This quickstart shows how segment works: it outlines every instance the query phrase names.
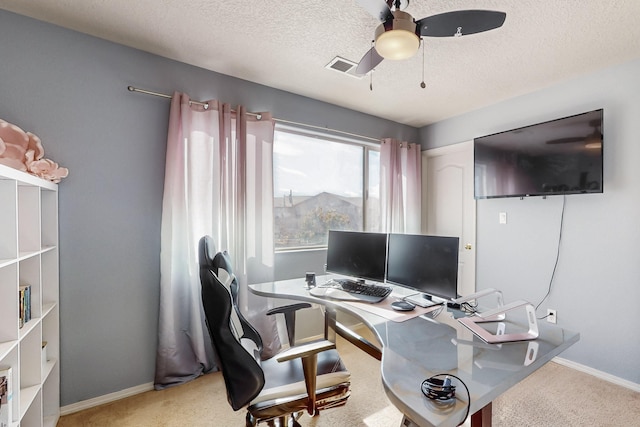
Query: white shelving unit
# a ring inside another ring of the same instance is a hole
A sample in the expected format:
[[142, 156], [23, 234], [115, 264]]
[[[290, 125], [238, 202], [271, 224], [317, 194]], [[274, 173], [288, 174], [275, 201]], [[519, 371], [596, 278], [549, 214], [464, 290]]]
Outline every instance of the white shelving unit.
[[[59, 308], [58, 199], [58, 186], [53, 183], [0, 164], [0, 369], [12, 367], [11, 427], [55, 427], [60, 416]], [[31, 319], [20, 328], [19, 315], [19, 288], [23, 285], [31, 285]], [[43, 351], [43, 342], [47, 345]]]

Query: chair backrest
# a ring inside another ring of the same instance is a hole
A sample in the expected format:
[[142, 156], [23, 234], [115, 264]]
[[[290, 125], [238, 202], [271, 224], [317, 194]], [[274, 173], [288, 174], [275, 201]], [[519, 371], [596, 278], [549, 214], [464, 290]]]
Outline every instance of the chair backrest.
[[261, 353], [263, 348], [263, 342], [258, 332], [244, 316], [241, 311], [238, 304], [239, 298], [239, 285], [232, 269], [229, 254], [225, 251], [216, 254], [213, 260], [213, 271], [221, 282], [227, 286], [231, 294], [234, 310], [232, 314], [232, 322], [241, 340], [247, 339], [251, 340], [256, 347], [256, 359], [259, 359]]
[[[217, 274], [223, 270], [223, 265], [214, 266], [216, 257], [224, 259], [225, 255], [209, 258], [206, 246], [212, 242], [204, 236], [199, 242], [200, 274], [203, 307], [207, 326], [225, 382], [228, 401], [235, 411], [245, 406], [258, 395], [264, 386], [265, 381], [263, 371], [255, 357], [240, 341], [244, 339], [251, 339], [251, 333], [246, 333], [244, 321], [253, 332], [260, 339], [257, 333], [245, 319], [234, 326], [232, 318], [237, 316], [239, 312], [229, 288], [234, 279], [232, 271], [224, 270], [229, 278], [223, 282]], [[261, 346], [261, 342], [254, 343], [256, 347]], [[223, 264], [219, 259], [218, 264]]]
[[234, 309], [231, 315], [232, 326], [241, 340], [247, 338], [255, 343], [258, 358], [263, 349], [263, 343], [259, 334], [246, 318], [242, 314], [238, 304], [239, 298], [239, 286], [233, 272], [230, 256], [226, 251], [215, 253], [215, 245], [213, 240], [210, 236], [206, 235], [199, 240], [199, 260], [200, 268], [211, 268], [214, 274], [223, 285], [228, 289], [231, 294]]

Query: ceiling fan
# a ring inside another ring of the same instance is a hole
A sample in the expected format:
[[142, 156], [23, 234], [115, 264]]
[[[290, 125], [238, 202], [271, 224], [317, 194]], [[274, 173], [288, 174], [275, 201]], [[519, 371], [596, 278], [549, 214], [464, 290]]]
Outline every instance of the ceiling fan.
[[491, 30], [502, 26], [506, 18], [506, 13], [498, 11], [480, 10], [462, 10], [443, 13], [416, 20], [408, 13], [401, 10], [409, 5], [409, 0], [357, 0], [359, 4], [377, 19], [383, 22], [377, 28], [375, 34], [375, 44], [361, 59], [356, 69], [356, 74], [363, 75], [372, 70], [385, 59], [396, 60], [407, 59], [416, 53], [420, 45], [421, 37], [457, 37]]
[[588, 125], [593, 128], [593, 131], [589, 134], [583, 137], [568, 137], [555, 139], [547, 141], [546, 140], [546, 144], [553, 145], [557, 144], [576, 143], [578, 142], [583, 143], [586, 148], [600, 148], [602, 145], [602, 132], [598, 128], [601, 122], [600, 120], [591, 120]]

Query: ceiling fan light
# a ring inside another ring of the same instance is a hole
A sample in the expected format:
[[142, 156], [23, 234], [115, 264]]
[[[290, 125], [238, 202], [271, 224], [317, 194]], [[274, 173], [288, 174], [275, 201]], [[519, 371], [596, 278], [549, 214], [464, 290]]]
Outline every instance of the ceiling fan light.
[[602, 136], [599, 131], [596, 130], [596, 131], [587, 137], [584, 143], [586, 149], [600, 149], [602, 146]]
[[375, 48], [379, 55], [388, 60], [401, 60], [409, 58], [416, 54], [420, 45], [420, 41], [416, 34], [403, 30], [391, 30], [382, 34], [376, 39]]
[[585, 145], [585, 148], [588, 149], [599, 149], [602, 147], [602, 143], [600, 142], [596, 142], [594, 143], [590, 143]]
[[381, 24], [376, 30], [375, 37], [375, 48], [379, 55], [386, 59], [393, 60], [400, 60], [409, 58], [414, 55], [418, 51], [420, 44], [420, 39], [415, 33], [416, 25], [412, 17], [408, 13], [397, 10], [393, 11], [394, 19]]

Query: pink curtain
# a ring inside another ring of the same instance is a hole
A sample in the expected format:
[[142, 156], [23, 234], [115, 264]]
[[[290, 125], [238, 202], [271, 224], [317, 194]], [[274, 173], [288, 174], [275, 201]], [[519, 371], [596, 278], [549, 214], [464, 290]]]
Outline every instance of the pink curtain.
[[420, 145], [403, 142], [390, 138], [386, 138], [382, 142], [380, 150], [380, 161], [381, 177], [380, 188], [381, 210], [381, 225], [384, 232], [417, 234], [421, 232], [421, 199], [422, 195], [421, 164], [421, 154]]
[[212, 349], [202, 310], [198, 262], [198, 241], [204, 235], [211, 235], [218, 251], [225, 250], [229, 252], [240, 287], [240, 302], [242, 311], [263, 336], [267, 355], [280, 346], [272, 316], [266, 317], [267, 299], [249, 296], [247, 284], [273, 280], [274, 253], [273, 246], [273, 206], [272, 161], [274, 123], [269, 113], [262, 113], [260, 119], [247, 113], [242, 105], [233, 112], [230, 105], [208, 100], [208, 108], [192, 103], [186, 94], [174, 93], [171, 105], [168, 134], [161, 234], [161, 268], [159, 328], [155, 383], [157, 389], [185, 382], [216, 368]]

